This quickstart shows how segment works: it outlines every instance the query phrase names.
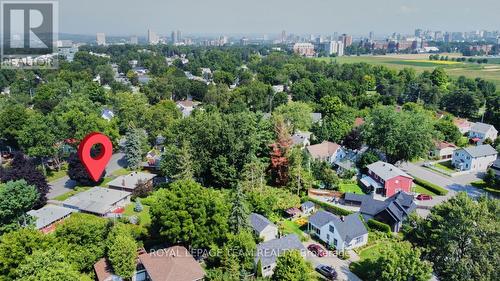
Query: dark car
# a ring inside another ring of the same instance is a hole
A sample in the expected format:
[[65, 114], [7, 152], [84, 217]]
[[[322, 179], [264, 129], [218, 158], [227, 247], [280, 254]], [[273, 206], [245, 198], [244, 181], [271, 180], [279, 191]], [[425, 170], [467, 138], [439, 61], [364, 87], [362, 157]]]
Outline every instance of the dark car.
[[316, 256], [321, 257], [325, 256], [326, 254], [326, 252], [320, 245], [316, 244], [312, 244], [307, 247], [309, 251], [310, 251], [316, 255]]
[[322, 275], [329, 280], [335, 280], [337, 277], [337, 273], [333, 267], [325, 265], [320, 265], [316, 267], [316, 271], [320, 273]]
[[421, 194], [417, 195], [416, 199], [419, 200], [432, 200], [432, 196], [430, 195], [424, 194]]

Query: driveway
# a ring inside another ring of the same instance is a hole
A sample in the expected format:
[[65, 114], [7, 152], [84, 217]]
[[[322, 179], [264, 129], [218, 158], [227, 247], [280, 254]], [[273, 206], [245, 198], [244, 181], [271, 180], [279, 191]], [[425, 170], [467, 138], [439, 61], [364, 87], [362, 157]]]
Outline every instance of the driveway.
[[[337, 271], [338, 275], [337, 280], [342, 281], [360, 281], [362, 280], [349, 270], [349, 266], [350, 262], [349, 260], [343, 260], [334, 255], [329, 250], [327, 255], [323, 257], [318, 257], [312, 253], [313, 252], [308, 251], [306, 259], [313, 264], [314, 269], [321, 264], [332, 266]], [[307, 248], [311, 244], [318, 244], [311, 240], [302, 243]]]
[[[48, 199], [52, 199], [56, 197], [66, 193], [72, 190], [76, 186], [76, 182], [68, 178], [68, 176], [64, 176], [64, 177], [49, 183], [50, 188], [51, 188], [47, 196]], [[108, 175], [119, 169], [126, 167], [126, 161], [123, 153], [115, 153], [111, 158], [106, 168], [106, 170]]]

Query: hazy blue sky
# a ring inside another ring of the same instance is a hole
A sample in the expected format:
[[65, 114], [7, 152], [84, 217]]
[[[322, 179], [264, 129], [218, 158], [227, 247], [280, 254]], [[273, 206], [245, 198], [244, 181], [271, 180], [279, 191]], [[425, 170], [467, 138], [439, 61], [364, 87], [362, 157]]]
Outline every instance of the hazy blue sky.
[[278, 34], [284, 29], [292, 33], [317, 33], [328, 34], [336, 31], [364, 35], [372, 30], [379, 34], [394, 32], [412, 32], [417, 27], [434, 30], [465, 31], [480, 29], [496, 30], [500, 28], [500, 0], [324, 0], [175, 0], [64, 0], [59, 0], [60, 10], [60, 31], [68, 33], [93, 34], [97, 32], [104, 32], [110, 35], [123, 35], [130, 34], [145, 35], [148, 27], [160, 34], [168, 34], [173, 30], [180, 29], [184, 34], [193, 33], [210, 33], [214, 34], [225, 33], [255, 33]]

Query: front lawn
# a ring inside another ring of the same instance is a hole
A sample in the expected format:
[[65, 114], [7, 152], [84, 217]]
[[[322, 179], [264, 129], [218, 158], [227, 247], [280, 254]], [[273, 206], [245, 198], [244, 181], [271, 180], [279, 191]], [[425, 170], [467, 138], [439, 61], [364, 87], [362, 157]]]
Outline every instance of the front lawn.
[[134, 211], [135, 203], [133, 202], [126, 206], [123, 215], [128, 217], [131, 216], [136, 216], [139, 218], [140, 224], [141, 226], [145, 226], [150, 224], [151, 223], [151, 219], [149, 211], [150, 207], [146, 205], [142, 204], [144, 209], [140, 212], [136, 212]]
[[451, 163], [451, 160], [447, 160], [449, 161], [439, 162], [437, 162], [432, 165], [435, 166], [435, 167], [449, 173], [455, 173], [456, 171], [454, 167]]
[[415, 183], [414, 182], [413, 191], [414, 192], [420, 194], [424, 194], [433, 196], [437, 196], [437, 194], [430, 190], [422, 186]]
[[361, 260], [368, 259], [377, 259], [381, 254], [382, 250], [387, 248], [392, 242], [388, 241], [380, 241], [380, 242], [362, 249], [359, 253]]
[[361, 194], [365, 194], [360, 186], [356, 183], [340, 183], [339, 186], [339, 191], [343, 193], [350, 193]]
[[306, 238], [304, 233], [301, 229], [300, 225], [297, 222], [288, 220], [285, 220], [281, 222], [281, 224], [282, 230], [285, 235], [288, 234], [297, 234], [301, 240]]
[[48, 182], [52, 182], [61, 178], [62, 178], [67, 175], [67, 171], [68, 165], [64, 163], [59, 171], [47, 171], [47, 180]]

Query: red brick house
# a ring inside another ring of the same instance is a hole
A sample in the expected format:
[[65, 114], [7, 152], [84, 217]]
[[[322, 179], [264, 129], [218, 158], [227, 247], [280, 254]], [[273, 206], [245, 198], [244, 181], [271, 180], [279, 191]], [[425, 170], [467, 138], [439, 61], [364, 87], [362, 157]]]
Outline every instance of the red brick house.
[[367, 166], [368, 171], [368, 175], [362, 178], [361, 181], [365, 186], [370, 188], [377, 193], [381, 194], [385, 196], [390, 197], [399, 192], [402, 191], [410, 193], [413, 185], [413, 179], [412, 177], [393, 165], [382, 161], [379, 161], [374, 163]]

